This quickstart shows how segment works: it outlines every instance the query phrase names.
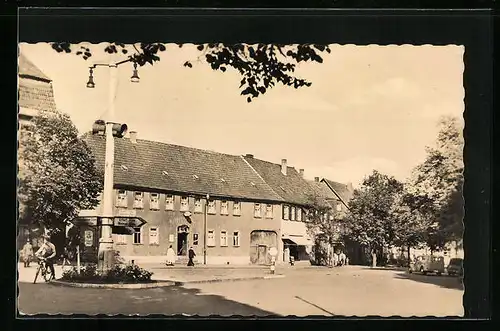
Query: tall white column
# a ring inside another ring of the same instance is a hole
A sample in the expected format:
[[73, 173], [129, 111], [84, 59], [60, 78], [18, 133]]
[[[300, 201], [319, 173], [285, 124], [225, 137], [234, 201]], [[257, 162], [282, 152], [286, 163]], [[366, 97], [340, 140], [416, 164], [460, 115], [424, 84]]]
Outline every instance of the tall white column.
[[108, 112], [108, 116], [106, 119], [106, 130], [105, 135], [106, 139], [105, 160], [104, 184], [102, 204], [103, 202], [103, 211], [101, 227], [101, 236], [99, 242], [98, 268], [101, 272], [105, 273], [114, 266], [114, 254], [112, 232], [113, 221], [114, 181], [114, 138], [112, 132], [114, 117], [115, 100], [117, 76], [117, 65], [109, 65], [110, 77]]

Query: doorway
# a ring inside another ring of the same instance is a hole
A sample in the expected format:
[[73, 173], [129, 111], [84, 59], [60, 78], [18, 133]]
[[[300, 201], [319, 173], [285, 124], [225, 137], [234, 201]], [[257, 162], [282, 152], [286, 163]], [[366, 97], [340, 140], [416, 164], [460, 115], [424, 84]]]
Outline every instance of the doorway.
[[188, 251], [188, 245], [189, 227], [186, 225], [182, 225], [177, 228], [177, 255], [180, 256], [186, 256]]

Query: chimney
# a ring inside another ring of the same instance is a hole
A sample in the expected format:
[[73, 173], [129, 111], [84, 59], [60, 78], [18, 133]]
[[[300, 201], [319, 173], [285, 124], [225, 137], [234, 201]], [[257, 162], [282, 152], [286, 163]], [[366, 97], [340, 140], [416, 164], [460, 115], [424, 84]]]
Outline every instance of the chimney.
[[281, 171], [283, 175], [287, 175], [287, 159], [282, 159], [281, 162]]
[[252, 154], [246, 154], [245, 157], [249, 158], [253, 158], [255, 156]]
[[304, 169], [299, 169], [299, 173], [302, 178], [304, 177]]
[[314, 181], [317, 182], [319, 182], [319, 177], [314, 177]]
[[349, 191], [353, 191], [353, 186], [351, 182], [350, 182], [346, 184], [348, 185], [347, 186]]
[[135, 131], [130, 131], [130, 139], [131, 143], [136, 144], [137, 142], [137, 132]]

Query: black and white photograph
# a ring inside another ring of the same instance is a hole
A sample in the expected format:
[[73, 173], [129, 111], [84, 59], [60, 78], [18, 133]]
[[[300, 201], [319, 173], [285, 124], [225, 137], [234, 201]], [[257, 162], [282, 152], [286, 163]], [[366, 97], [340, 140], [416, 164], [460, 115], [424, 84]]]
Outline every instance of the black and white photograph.
[[124, 44], [111, 41], [99, 43], [20, 42], [18, 46], [18, 287], [17, 307], [20, 315], [63, 314], [226, 316], [341, 316], [464, 317], [464, 195], [464, 45], [253, 44], [143, 42]]

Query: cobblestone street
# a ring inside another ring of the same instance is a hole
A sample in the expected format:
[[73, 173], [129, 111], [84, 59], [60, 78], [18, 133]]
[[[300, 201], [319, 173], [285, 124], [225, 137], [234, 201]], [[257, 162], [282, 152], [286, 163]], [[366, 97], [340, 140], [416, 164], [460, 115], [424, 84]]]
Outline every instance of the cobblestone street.
[[[463, 291], [457, 278], [442, 276], [409, 275], [402, 271], [380, 270], [354, 266], [330, 269], [329, 268], [300, 267], [296, 268], [283, 267], [277, 272], [286, 276], [280, 279], [194, 284], [142, 290], [71, 288], [42, 283], [34, 284], [19, 280], [19, 311], [28, 314], [44, 313], [55, 314], [69, 314], [73, 313], [96, 314], [133, 314], [146, 315], [151, 314], [228, 315], [258, 316], [273, 315], [295, 315], [299, 316], [314, 315], [331, 316], [335, 315], [354, 316], [379, 315], [384, 316], [463, 316], [462, 299]], [[199, 268], [192, 270], [180, 268], [168, 271], [186, 279], [186, 274], [217, 274], [221, 276], [264, 273], [269, 271], [259, 268]]]

